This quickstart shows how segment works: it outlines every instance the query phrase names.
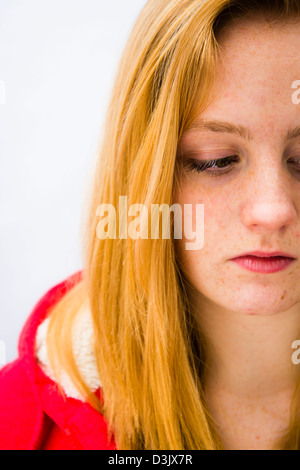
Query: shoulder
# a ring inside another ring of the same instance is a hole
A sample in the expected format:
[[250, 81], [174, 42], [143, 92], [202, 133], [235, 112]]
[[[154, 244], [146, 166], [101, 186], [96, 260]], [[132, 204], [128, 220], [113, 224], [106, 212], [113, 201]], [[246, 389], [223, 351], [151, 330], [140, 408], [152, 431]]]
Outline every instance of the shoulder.
[[42, 409], [34, 393], [32, 386], [24, 368], [23, 359], [18, 359], [1, 369], [0, 374], [0, 444], [1, 450], [8, 449], [21, 449], [19, 450], [34, 448], [35, 443], [42, 439], [44, 423], [46, 427]]
[[24, 326], [20, 335], [18, 344], [19, 356], [16, 360], [8, 364], [0, 370], [0, 449], [31, 449], [38, 448], [45, 435], [49, 431], [50, 421], [44, 412], [38, 390], [37, 383], [45, 379], [35, 360], [35, 339], [37, 328], [47, 315], [50, 307], [60, 300], [64, 294], [82, 279], [82, 272], [80, 271], [67, 278], [47, 291], [38, 302], [33, 309]]
[[26, 361], [18, 359], [3, 368], [0, 372], [0, 450], [40, 450], [44, 449], [51, 450], [80, 450], [85, 449], [81, 441], [75, 437], [69, 422], [66, 418], [69, 412], [72, 418], [80, 408], [76, 402], [66, 404], [58, 392], [56, 384], [43, 375], [42, 371], [37, 367], [35, 382], [32, 381], [27, 372]]

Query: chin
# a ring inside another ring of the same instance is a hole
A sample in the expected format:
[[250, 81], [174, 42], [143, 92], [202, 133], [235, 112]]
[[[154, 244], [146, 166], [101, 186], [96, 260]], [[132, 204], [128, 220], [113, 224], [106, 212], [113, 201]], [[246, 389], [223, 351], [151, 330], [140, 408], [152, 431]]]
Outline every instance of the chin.
[[259, 295], [255, 298], [249, 298], [249, 295], [244, 297], [231, 303], [231, 310], [241, 313], [247, 316], [254, 316], [263, 317], [272, 316], [287, 311], [293, 307], [297, 302], [291, 300], [285, 292], [280, 294], [274, 295], [272, 297], [264, 295]]

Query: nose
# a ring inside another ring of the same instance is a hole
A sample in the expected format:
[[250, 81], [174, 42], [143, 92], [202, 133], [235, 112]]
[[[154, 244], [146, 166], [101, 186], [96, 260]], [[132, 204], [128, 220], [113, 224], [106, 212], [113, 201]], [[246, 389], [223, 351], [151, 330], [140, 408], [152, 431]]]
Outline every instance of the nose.
[[245, 182], [244, 195], [242, 202], [241, 218], [243, 223], [250, 230], [261, 234], [271, 232], [282, 230], [295, 223], [297, 219], [297, 213], [293, 198], [293, 188], [289, 174], [281, 167], [279, 168], [274, 165], [263, 168], [260, 166], [259, 170], [249, 176]]

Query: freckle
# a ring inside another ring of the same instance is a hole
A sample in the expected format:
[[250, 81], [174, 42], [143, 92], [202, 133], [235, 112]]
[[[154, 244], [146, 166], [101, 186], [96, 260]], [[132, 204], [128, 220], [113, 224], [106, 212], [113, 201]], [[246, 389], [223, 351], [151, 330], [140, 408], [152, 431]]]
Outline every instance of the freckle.
[[260, 438], [260, 436], [256, 436], [256, 440], [259, 440]]
[[286, 292], [285, 290], [281, 298], [282, 301], [285, 297], [286, 293]]
[[248, 314], [251, 316], [255, 315], [255, 312], [251, 311], [251, 309], [247, 309]]

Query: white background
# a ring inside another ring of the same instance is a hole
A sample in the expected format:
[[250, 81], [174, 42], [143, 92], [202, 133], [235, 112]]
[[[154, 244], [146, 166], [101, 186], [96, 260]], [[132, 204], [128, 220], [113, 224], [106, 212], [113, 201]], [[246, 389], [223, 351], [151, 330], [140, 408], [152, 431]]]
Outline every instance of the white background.
[[1, 347], [0, 368], [4, 361], [3, 349], [5, 345], [5, 363], [17, 358], [17, 340], [23, 325], [36, 303], [47, 290], [82, 268], [83, 263], [80, 239], [80, 225], [89, 174], [95, 154], [119, 59], [134, 23], [147, 0], [0, 0], [0, 81], [5, 82], [5, 104], [0, 104], [0, 341]]

